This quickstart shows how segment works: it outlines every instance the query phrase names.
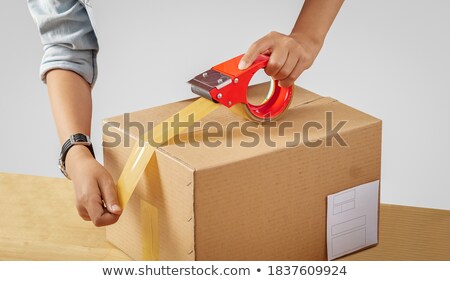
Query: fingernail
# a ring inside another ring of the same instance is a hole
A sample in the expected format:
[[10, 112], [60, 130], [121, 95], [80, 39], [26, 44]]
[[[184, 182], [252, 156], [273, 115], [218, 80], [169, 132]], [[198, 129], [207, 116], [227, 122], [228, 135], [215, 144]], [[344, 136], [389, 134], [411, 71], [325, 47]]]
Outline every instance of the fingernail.
[[111, 206], [111, 210], [115, 212], [117, 211], [121, 211], [121, 210], [120, 206], [119, 206], [115, 204]]
[[242, 59], [239, 63], [238, 68], [239, 70], [243, 70], [247, 68], [247, 62], [243, 60]]

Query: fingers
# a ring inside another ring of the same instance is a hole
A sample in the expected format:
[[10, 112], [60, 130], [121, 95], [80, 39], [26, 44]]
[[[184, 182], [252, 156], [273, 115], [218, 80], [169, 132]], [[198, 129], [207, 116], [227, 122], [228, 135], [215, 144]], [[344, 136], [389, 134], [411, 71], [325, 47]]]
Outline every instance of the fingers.
[[98, 182], [102, 196], [103, 199], [106, 205], [107, 210], [111, 213], [113, 214], [120, 215], [122, 211], [122, 210], [119, 205], [117, 194], [116, 186], [113, 180], [112, 180], [111, 176], [107, 175], [102, 178]]
[[292, 35], [286, 35], [276, 32], [271, 32], [254, 43], [250, 47], [247, 52], [242, 58], [238, 67], [242, 70], [249, 67], [255, 60], [259, 54], [271, 55], [269, 61], [265, 69], [265, 72], [274, 79], [280, 81], [280, 86], [285, 87], [292, 86], [295, 81], [303, 72], [311, 66], [320, 49], [320, 45], [316, 44], [312, 41], [305, 38]]
[[288, 51], [284, 49], [277, 49], [272, 52], [272, 53], [269, 59], [269, 61], [265, 69], [266, 74], [275, 78], [274, 75], [278, 73], [283, 67], [285, 64], [288, 57]]
[[77, 183], [75, 188], [76, 192], [77, 202], [76, 206], [80, 217], [84, 220], [88, 221], [92, 221], [94, 225], [99, 227], [109, 225], [115, 223], [119, 218], [122, 211], [119, 206], [114, 183], [110, 177], [103, 176], [103, 179], [96, 181], [95, 178], [82, 183]]
[[283, 80], [289, 77], [298, 63], [300, 61], [299, 60], [298, 56], [294, 55], [291, 53], [289, 53], [285, 62], [283, 66], [279, 69], [277, 73], [273, 74], [272, 77], [277, 80]]
[[303, 67], [300, 61], [298, 61], [295, 67], [287, 77], [283, 79], [280, 79], [279, 84], [282, 87], [289, 87], [293, 85], [295, 81], [303, 72], [306, 68]]
[[77, 205], [77, 210], [79, 215], [82, 219], [86, 221], [90, 221], [91, 220], [87, 211], [83, 206], [79, 205]]
[[91, 197], [87, 203], [86, 209], [88, 213], [90, 218], [95, 226], [99, 227], [109, 225], [114, 223], [118, 220], [120, 216], [115, 214], [110, 213], [107, 209], [103, 207], [103, 203], [99, 195], [95, 197]]
[[266, 35], [252, 44], [242, 58], [238, 66], [239, 70], [243, 70], [247, 68], [255, 61], [259, 54], [264, 53], [268, 53], [270, 48], [274, 45], [273, 39], [268, 35]]

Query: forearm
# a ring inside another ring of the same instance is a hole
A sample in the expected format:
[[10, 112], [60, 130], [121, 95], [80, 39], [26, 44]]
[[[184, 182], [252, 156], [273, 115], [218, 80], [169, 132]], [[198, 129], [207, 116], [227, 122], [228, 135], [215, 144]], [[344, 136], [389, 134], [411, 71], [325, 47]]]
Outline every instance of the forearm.
[[[46, 76], [48, 91], [55, 123], [61, 145], [72, 135], [76, 133], [82, 133], [86, 135], [90, 135], [91, 127], [92, 102], [91, 99], [91, 87], [81, 76], [71, 71], [59, 69], [55, 69], [48, 72]], [[67, 172], [71, 178], [76, 165], [82, 158], [87, 159], [92, 158], [90, 151], [84, 146], [79, 145], [72, 147], [67, 154], [66, 159], [66, 168]]]
[[82, 133], [86, 135], [90, 135], [91, 127], [92, 104], [91, 97], [91, 87], [81, 76], [71, 71], [59, 69], [55, 69], [47, 73], [46, 80], [47, 78], [48, 92], [54, 118], [58, 133], [59, 139], [62, 145], [71, 135], [77, 133]]
[[300, 41], [308, 40], [309, 41], [320, 49], [323, 44], [327, 33], [330, 28], [344, 1], [345, 0], [305, 0], [303, 7], [293, 28], [291, 34], [292, 37], [296, 38]]

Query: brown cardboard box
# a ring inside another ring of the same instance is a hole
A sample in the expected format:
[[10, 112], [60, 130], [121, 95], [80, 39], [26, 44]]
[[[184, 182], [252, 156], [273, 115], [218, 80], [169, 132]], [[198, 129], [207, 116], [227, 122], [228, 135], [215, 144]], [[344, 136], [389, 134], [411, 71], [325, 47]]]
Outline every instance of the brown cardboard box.
[[[277, 127], [268, 132], [267, 126], [257, 125], [247, 130], [254, 134], [245, 136], [239, 129], [233, 129], [233, 136], [219, 137], [209, 141], [223, 141], [218, 147], [207, 147], [203, 141], [198, 147], [193, 143], [172, 142], [157, 149], [118, 223], [107, 228], [107, 239], [134, 259], [142, 259], [140, 198], [157, 208], [157, 237], [151, 238], [159, 243], [159, 260], [323, 260], [327, 258], [326, 246], [326, 196], [365, 183], [380, 179], [381, 141], [381, 121], [328, 97], [323, 97], [296, 86], [291, 108], [278, 122]], [[104, 148], [104, 163], [116, 181], [132, 148], [124, 146], [124, 136], [131, 137], [130, 147], [140, 134], [135, 127], [124, 133], [124, 123], [136, 122], [140, 124], [151, 122], [158, 124], [187, 105], [191, 101], [187, 100], [131, 113], [127, 121], [123, 115], [103, 120], [108, 124], [104, 139], [105, 145], [120, 136], [120, 146]], [[247, 122], [222, 106], [202, 120], [201, 125], [189, 137], [202, 138], [207, 122], [215, 121], [225, 129], [232, 122], [238, 122], [239, 127]], [[298, 132], [305, 133], [306, 126], [308, 138], [299, 143], [289, 143]], [[258, 85], [251, 89], [251, 96], [263, 94], [266, 85]], [[251, 142], [256, 135], [262, 140], [251, 147], [243, 147], [241, 142]], [[346, 122], [334, 137], [329, 131], [341, 122]], [[288, 120], [293, 128], [286, 128], [283, 135], [276, 131]], [[269, 135], [275, 145], [263, 141], [264, 134]], [[327, 125], [326, 120], [332, 114], [332, 124]], [[338, 143], [339, 135], [345, 142], [346, 146]]]

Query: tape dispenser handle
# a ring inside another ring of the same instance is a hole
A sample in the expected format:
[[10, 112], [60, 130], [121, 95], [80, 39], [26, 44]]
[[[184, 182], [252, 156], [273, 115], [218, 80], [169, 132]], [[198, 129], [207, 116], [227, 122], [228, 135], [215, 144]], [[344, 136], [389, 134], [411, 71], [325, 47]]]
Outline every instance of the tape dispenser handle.
[[[265, 100], [258, 105], [250, 103], [247, 98], [244, 108], [246, 114], [249, 119], [260, 122], [270, 121], [279, 118], [288, 108], [292, 100], [293, 92], [293, 86], [287, 87], [281, 87], [279, 84], [279, 80], [275, 80], [271, 77], [271, 83]], [[249, 68], [250, 77], [248, 78], [248, 82], [258, 70], [266, 67], [269, 61], [269, 56], [263, 55], [259, 55], [253, 64]]]

